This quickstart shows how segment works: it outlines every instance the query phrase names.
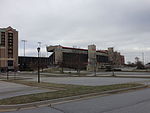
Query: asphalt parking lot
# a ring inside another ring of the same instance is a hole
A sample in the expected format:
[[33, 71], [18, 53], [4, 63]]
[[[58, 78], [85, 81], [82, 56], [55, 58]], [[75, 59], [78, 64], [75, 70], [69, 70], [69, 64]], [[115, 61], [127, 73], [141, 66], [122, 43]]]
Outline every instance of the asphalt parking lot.
[[[65, 84], [83, 85], [92, 86], [108, 85], [115, 84], [119, 84], [133, 82], [140, 82], [149, 81], [150, 79], [136, 78], [117, 78], [113, 77], [115, 78], [109, 77], [41, 77], [41, 81], [44, 82], [52, 83]], [[36, 81], [37, 79], [38, 78], [34, 78], [32, 79], [28, 79], [26, 80], [32, 81]]]
[[[136, 82], [149, 83], [150, 79], [150, 73], [148, 72], [115, 72], [116, 76], [117, 77], [112, 77], [111, 74], [111, 72], [98, 72], [97, 75], [98, 77], [89, 76], [81, 77], [63, 76], [65, 75], [58, 74], [56, 75], [60, 75], [56, 77], [54, 76], [44, 76], [42, 72], [41, 77], [41, 82], [55, 83], [62, 84], [70, 84], [79, 85], [96, 86], [104, 85], [119, 84], [123, 83]], [[17, 77], [22, 78], [27, 81], [37, 81], [37, 74], [35, 73], [27, 73], [25, 74], [19, 73], [18, 72]], [[13, 73], [11, 76], [13, 80]], [[51, 72], [50, 75], [52, 75]], [[140, 76], [142, 78], [139, 78]], [[106, 76], [108, 77], [103, 77]], [[146, 77], [148, 78], [143, 78]], [[138, 78], [136, 78], [137, 76]], [[6, 78], [6, 75], [5, 76]]]

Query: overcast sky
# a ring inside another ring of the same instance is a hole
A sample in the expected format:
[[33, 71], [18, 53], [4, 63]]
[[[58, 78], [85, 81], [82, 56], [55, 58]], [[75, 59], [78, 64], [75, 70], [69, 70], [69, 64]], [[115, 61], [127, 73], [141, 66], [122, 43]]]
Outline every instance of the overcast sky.
[[37, 56], [37, 50], [38, 42], [42, 42], [41, 46], [42, 48], [42, 55], [46, 56], [47, 54], [45, 50], [46, 45], [55, 45], [59, 44], [65, 46], [74, 46], [82, 48], [86, 48], [90, 44], [95, 44], [97, 47], [97, 49], [106, 49], [109, 47], [114, 47], [118, 51], [125, 55], [126, 61], [133, 61], [136, 56], [142, 59], [142, 51], [144, 52], [145, 62], [150, 61], [149, 56], [150, 58], [150, 0], [0, 0], [0, 27], [6, 27], [11, 26], [19, 31], [19, 55], [23, 55], [23, 42], [20, 40], [27, 40], [26, 47], [26, 56]]

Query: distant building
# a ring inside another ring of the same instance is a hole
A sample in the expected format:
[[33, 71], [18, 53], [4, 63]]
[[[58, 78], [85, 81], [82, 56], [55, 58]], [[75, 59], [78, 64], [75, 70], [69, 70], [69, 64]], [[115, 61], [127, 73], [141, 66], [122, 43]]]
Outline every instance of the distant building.
[[147, 63], [145, 66], [146, 69], [150, 69], [150, 63]]
[[119, 53], [121, 52], [114, 51], [114, 49], [115, 48], [111, 47], [110, 48], [109, 47], [107, 51], [110, 63], [116, 67], [120, 67], [125, 64], [125, 60], [124, 56]]
[[93, 71], [94, 69], [98, 70], [99, 69], [104, 69], [113, 64], [114, 66], [119, 67], [123, 65], [124, 65], [124, 56], [122, 55], [118, 52], [114, 52], [113, 48], [108, 48], [108, 50], [96, 50], [96, 46], [94, 45], [90, 45], [89, 44], [88, 49], [75, 48], [71, 47], [66, 47], [59, 45], [55, 45], [57, 46], [48, 46], [47, 49], [48, 52], [52, 52], [51, 56], [50, 57], [51, 61], [50, 59], [52, 65], [56, 65], [62, 67], [78, 69], [86, 69], [90, 71]]
[[[38, 61], [38, 57], [34, 57], [24, 56], [19, 56], [18, 58], [19, 70], [22, 71], [30, 71], [37, 70]], [[39, 63], [40, 67], [40, 69], [43, 69], [48, 67], [49, 65], [50, 67], [50, 58], [48, 57], [40, 57], [39, 61], [40, 59]]]
[[8, 28], [0, 28], [0, 71], [6, 71], [7, 69], [12, 70], [17, 69], [18, 67], [18, 31], [15, 30], [17, 29], [13, 29], [13, 28], [9, 26]]

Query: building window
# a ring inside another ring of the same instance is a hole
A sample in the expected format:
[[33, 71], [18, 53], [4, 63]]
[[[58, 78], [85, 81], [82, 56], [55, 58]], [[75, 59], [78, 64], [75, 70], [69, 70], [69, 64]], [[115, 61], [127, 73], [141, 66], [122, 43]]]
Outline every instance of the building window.
[[8, 39], [9, 44], [10, 43], [14, 41], [12, 39]]
[[13, 58], [13, 33], [8, 33], [8, 58]]
[[13, 50], [12, 52], [12, 49], [9, 49], [8, 52], [10, 54], [12, 54]]
[[12, 54], [8, 54], [8, 58], [13, 58], [13, 55]]
[[8, 46], [11, 45], [9, 46], [13, 45], [13, 42], [8, 41]]
[[13, 66], [13, 60], [8, 60], [8, 66]]
[[8, 33], [8, 37], [12, 37], [13, 35], [13, 33]]
[[13, 49], [12, 45], [11, 47], [10, 45], [8, 49]]
[[3, 46], [5, 46], [5, 32], [1, 32], [0, 36], [1, 34], [1, 41], [0, 45]]

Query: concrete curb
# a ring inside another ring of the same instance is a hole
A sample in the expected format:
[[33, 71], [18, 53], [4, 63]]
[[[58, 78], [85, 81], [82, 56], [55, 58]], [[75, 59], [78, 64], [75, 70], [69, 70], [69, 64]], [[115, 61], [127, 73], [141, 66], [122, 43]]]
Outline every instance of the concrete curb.
[[131, 90], [139, 89], [148, 87], [148, 85], [141, 85], [143, 86], [138, 86], [130, 88], [117, 89], [117, 90], [106, 91], [98, 93], [93, 93], [81, 95], [68, 97], [56, 99], [41, 101], [30, 103], [23, 104], [9, 105], [0, 105], [0, 110], [5, 110], [18, 109], [32, 107], [36, 107], [42, 105], [49, 105], [47, 104], [53, 105], [54, 103], [61, 102], [65, 101], [74, 100], [87, 97], [100, 95], [114, 93], [120, 92], [124, 91]]

